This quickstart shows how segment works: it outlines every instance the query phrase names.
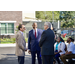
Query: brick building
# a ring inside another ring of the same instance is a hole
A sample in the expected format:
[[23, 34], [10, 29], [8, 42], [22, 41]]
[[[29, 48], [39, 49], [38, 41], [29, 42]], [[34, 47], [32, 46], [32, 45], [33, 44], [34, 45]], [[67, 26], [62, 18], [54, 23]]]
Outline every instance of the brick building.
[[0, 11], [0, 32], [1, 38], [5, 37], [14, 38], [15, 33], [15, 29], [18, 24], [19, 26], [19, 23], [22, 23], [22, 11]]

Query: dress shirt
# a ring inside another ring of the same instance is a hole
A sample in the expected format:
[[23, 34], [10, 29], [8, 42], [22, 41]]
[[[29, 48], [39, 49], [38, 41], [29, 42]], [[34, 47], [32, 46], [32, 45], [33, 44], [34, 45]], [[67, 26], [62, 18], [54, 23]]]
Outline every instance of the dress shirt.
[[74, 50], [75, 44], [74, 46], [73, 42], [70, 42], [70, 44], [68, 44], [67, 49], [69, 53], [71, 51], [74, 55], [75, 53], [75, 48]]
[[[36, 38], [38, 36], [37, 31], [37, 27], [36, 30]], [[35, 37], [35, 29], [33, 29], [33, 33]], [[29, 48], [28, 50], [30, 50]]]
[[60, 55], [65, 54], [65, 43], [63, 42], [61, 42], [58, 49], [58, 53], [61, 49], [62, 52], [59, 53]]
[[[36, 38], [38, 36], [37, 29], [36, 30]], [[33, 33], [35, 36], [35, 29], [33, 29]]]
[[57, 41], [54, 45], [54, 48], [55, 50], [58, 49], [58, 52], [61, 50], [63, 52], [58, 53], [61, 55], [61, 54], [65, 54], [65, 44], [66, 43], [62, 42], [58, 44], [58, 48], [57, 47], [56, 49]]
[[24, 34], [22, 33], [24, 32], [20, 31], [22, 35]]

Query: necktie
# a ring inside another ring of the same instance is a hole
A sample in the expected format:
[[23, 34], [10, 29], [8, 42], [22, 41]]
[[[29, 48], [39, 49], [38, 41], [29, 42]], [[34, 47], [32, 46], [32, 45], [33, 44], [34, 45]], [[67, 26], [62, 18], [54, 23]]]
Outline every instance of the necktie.
[[36, 29], [35, 31], [35, 39], [36, 37]]

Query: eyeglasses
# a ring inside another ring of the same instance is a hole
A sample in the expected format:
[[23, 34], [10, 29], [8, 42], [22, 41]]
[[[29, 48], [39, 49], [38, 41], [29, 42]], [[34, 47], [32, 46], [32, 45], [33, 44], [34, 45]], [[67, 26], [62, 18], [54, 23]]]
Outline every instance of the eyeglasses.
[[25, 27], [22, 28], [25, 29]]

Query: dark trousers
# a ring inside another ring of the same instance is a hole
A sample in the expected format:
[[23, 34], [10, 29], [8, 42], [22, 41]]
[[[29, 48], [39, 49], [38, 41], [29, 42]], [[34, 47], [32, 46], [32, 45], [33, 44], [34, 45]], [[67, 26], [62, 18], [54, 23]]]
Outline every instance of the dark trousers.
[[24, 56], [18, 56], [18, 63], [20, 64], [24, 64]]
[[[55, 55], [55, 59], [57, 60], [58, 64], [60, 64], [60, 59], [59, 61], [60, 54], [59, 53]], [[54, 52], [59, 52], [57, 50]]]
[[45, 64], [53, 64], [53, 57], [55, 56], [51, 55], [42, 55], [42, 63]]
[[36, 53], [37, 54], [38, 62], [38, 64], [42, 64], [41, 58], [41, 54], [40, 51], [31, 51], [32, 59], [32, 64], [35, 64]]
[[67, 54], [69, 55], [64, 55], [60, 56], [60, 58], [64, 64], [68, 64], [68, 61], [67, 63], [66, 59], [70, 59], [75, 58], [75, 54]]

